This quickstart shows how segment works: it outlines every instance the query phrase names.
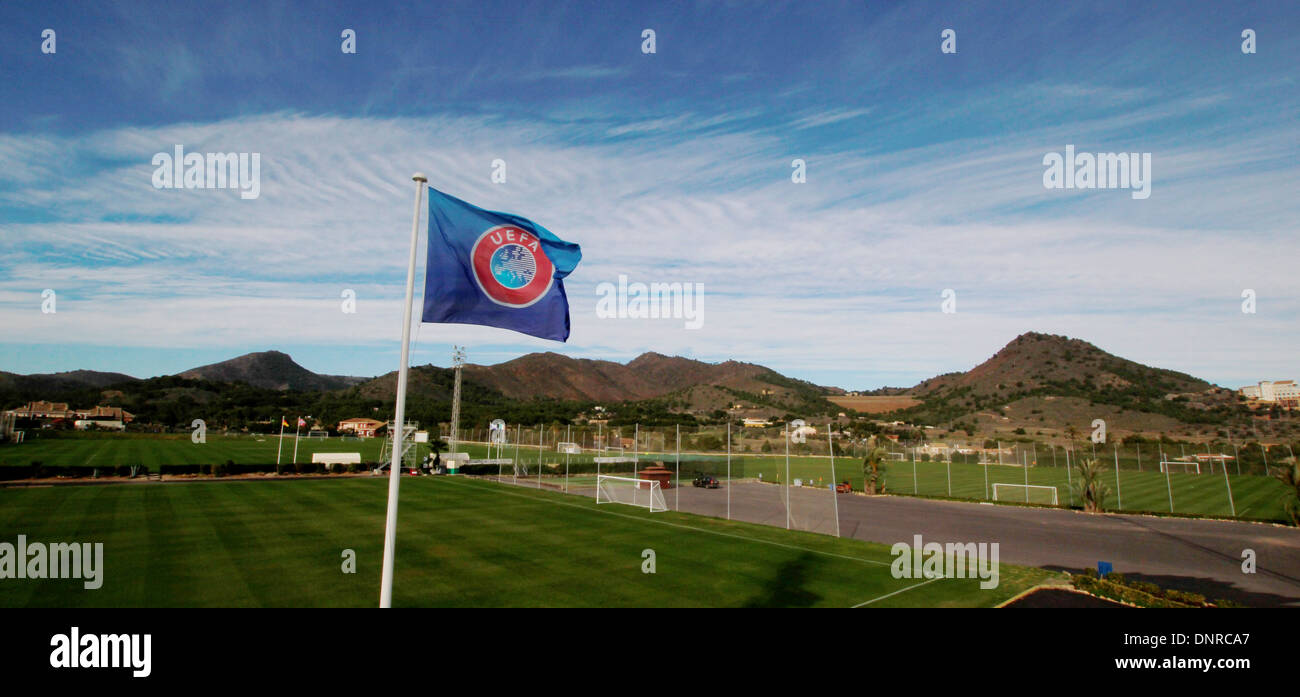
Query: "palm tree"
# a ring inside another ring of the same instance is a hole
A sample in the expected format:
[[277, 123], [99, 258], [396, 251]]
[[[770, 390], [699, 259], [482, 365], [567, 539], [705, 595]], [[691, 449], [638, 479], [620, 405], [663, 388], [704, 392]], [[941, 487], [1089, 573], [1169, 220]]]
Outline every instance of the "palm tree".
[[1084, 510], [1088, 512], [1099, 512], [1103, 510], [1104, 500], [1109, 492], [1109, 486], [1101, 479], [1104, 472], [1103, 465], [1094, 457], [1075, 461], [1079, 477], [1073, 481], [1073, 487], [1083, 502]]
[[867, 447], [867, 453], [863, 462], [864, 486], [864, 492], [870, 495], [885, 493], [885, 470], [884, 463], [888, 451], [880, 445], [876, 437], [872, 437]]
[[441, 465], [441, 459], [440, 455], [442, 451], [448, 447], [447, 441], [440, 438], [435, 438], [430, 441], [429, 446], [433, 453], [433, 457], [430, 466], [436, 470]]
[[1284, 484], [1287, 488], [1284, 501], [1284, 506], [1294, 525], [1300, 526], [1300, 464], [1295, 456], [1283, 459], [1280, 464], [1271, 468], [1273, 476]]

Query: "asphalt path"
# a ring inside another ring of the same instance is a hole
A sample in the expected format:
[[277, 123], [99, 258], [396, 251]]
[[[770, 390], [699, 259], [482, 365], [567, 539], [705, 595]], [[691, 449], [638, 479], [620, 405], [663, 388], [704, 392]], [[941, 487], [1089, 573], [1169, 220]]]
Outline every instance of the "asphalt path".
[[[838, 498], [839, 532], [843, 536], [892, 545], [900, 541], [912, 545], [917, 534], [926, 542], [998, 542], [1001, 563], [1077, 571], [1096, 567], [1099, 561], [1110, 562], [1116, 572], [1165, 587], [1198, 592], [1211, 600], [1228, 599], [1254, 607], [1300, 606], [1300, 530], [1285, 526], [1243, 522], [1113, 514], [1094, 515], [1070, 510], [996, 505], [894, 496], [833, 495], [828, 489], [790, 488], [789, 527], [835, 535], [835, 505]], [[738, 481], [730, 485], [730, 514], [733, 519], [779, 527], [788, 525], [784, 486]], [[728, 488], [698, 489], [688, 485], [663, 491], [668, 508], [717, 517], [727, 517]], [[1248, 549], [1254, 552], [1255, 570], [1251, 574], [1242, 569]], [[569, 493], [594, 496], [593, 488], [574, 488]]]

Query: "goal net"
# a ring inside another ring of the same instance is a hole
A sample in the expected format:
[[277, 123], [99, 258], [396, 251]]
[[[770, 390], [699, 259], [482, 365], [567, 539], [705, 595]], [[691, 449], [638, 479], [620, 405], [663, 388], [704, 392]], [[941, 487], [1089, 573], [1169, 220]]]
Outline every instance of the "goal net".
[[619, 503], [648, 508], [651, 512], [667, 511], [666, 505], [659, 482], [607, 475], [598, 475], [596, 494], [596, 503]]
[[1003, 501], [1059, 505], [1057, 487], [1044, 485], [1032, 485], [1005, 483], [994, 483], [992, 489], [994, 501]]
[[1201, 474], [1200, 463], [1193, 461], [1161, 461], [1160, 466], [1162, 472], [1180, 473]]
[[328, 431], [322, 430], [310, 430], [305, 437], [309, 439], [328, 439], [329, 435]]

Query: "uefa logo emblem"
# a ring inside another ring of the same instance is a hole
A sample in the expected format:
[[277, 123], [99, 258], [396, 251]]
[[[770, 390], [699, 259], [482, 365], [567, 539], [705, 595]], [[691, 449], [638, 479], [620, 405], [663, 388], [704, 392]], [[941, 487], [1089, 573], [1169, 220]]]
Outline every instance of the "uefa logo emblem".
[[476, 283], [486, 296], [499, 305], [516, 308], [528, 307], [546, 295], [553, 283], [554, 267], [541, 248], [540, 240], [534, 235], [514, 225], [500, 225], [485, 231], [474, 244], [471, 253], [471, 262]]

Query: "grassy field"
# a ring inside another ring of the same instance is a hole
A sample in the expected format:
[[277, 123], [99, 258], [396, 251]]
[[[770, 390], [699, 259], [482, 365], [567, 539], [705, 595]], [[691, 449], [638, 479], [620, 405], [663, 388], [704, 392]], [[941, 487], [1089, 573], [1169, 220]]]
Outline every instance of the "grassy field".
[[[1118, 487], [1114, 471], [1107, 472], [1104, 480], [1110, 491], [1104, 503], [1107, 510], [1170, 512], [1170, 493], [1175, 513], [1230, 517], [1234, 512], [1239, 517], [1284, 520], [1283, 502], [1285, 488], [1276, 479], [1260, 475], [1229, 475], [1226, 482], [1221, 470], [1212, 475], [1172, 473], [1168, 476], [1159, 472], [1120, 469]], [[886, 463], [887, 490], [897, 493], [990, 500], [994, 483], [1025, 484], [1026, 468], [1007, 465], [988, 465], [986, 494], [986, 467], [979, 464], [907, 461]], [[1071, 499], [1070, 482], [1078, 473], [1068, 474], [1064, 465], [1059, 467], [1043, 466], [1028, 468], [1028, 484], [1055, 486], [1060, 505], [1079, 504], [1077, 498]], [[827, 484], [832, 481], [829, 458], [791, 458], [790, 477]], [[766, 481], [784, 477], [784, 458], [760, 458], [745, 456], [745, 475], [753, 477], [760, 471]], [[856, 489], [861, 489], [863, 479], [860, 461], [837, 459], [836, 475], [839, 480], [848, 479]], [[1228, 497], [1228, 485], [1232, 492], [1232, 502]]]
[[[229, 459], [238, 464], [275, 464], [279, 438], [272, 436], [233, 436], [209, 435], [205, 443], [195, 444], [188, 435], [107, 434], [81, 437], [32, 437], [23, 443], [0, 445], [0, 465], [25, 465], [40, 462], [48, 466], [69, 466], [106, 467], [124, 465], [142, 465], [153, 468], [159, 465], [204, 464], [223, 463]], [[378, 460], [382, 439], [345, 440], [334, 438], [318, 440], [303, 438], [298, 442], [298, 462], [310, 462], [313, 452], [361, 452], [363, 461]], [[294, 439], [290, 436], [283, 440], [282, 462], [291, 462], [294, 450]]]
[[[192, 443], [188, 436], [138, 436], [132, 434], [33, 439], [21, 444], [0, 446], [0, 466], [33, 464], [95, 467], [140, 464], [153, 468], [162, 464], [213, 464], [231, 460], [238, 464], [267, 464], [276, 462], [277, 437], [212, 435], [202, 444]], [[1107, 510], [1170, 512], [1170, 497], [1174, 513], [1230, 517], [1235, 512], [1238, 517], [1285, 520], [1282, 501], [1286, 489], [1277, 481], [1264, 475], [1230, 474], [1226, 483], [1221, 469], [1199, 475], [1153, 471], [1150, 457], [1145, 470], [1136, 470], [1137, 462], [1121, 458], [1118, 488], [1112, 471], [1104, 479], [1111, 492], [1105, 501]], [[1017, 466], [951, 463], [951, 491], [948, 465], [942, 462], [888, 462], [886, 474], [888, 490], [897, 493], [977, 499], [991, 498], [993, 483], [1025, 484], [1025, 469]], [[298, 462], [309, 462], [314, 452], [361, 452], [363, 462], [378, 461], [383, 439], [347, 440], [299, 440]], [[733, 457], [733, 476], [778, 481], [785, 477], [785, 455], [744, 453]], [[1073, 499], [1063, 458], [1056, 466], [1045, 464], [1027, 469], [1029, 484], [1055, 486], [1061, 505], [1078, 504]], [[790, 456], [790, 478], [826, 485], [833, 481], [829, 457]], [[540, 458], [548, 473], [563, 474], [566, 457], [549, 447], [541, 452], [531, 446], [506, 447], [505, 457], [518, 457], [533, 474]], [[685, 481], [702, 471], [726, 478], [726, 455], [684, 453], [680, 474]], [[863, 480], [860, 459], [836, 458], [835, 479], [848, 480], [860, 491]], [[489, 457], [486, 445], [465, 442], [460, 448], [475, 458]], [[592, 464], [591, 454], [567, 457], [575, 473]], [[641, 461], [661, 460], [673, 467], [674, 453], [640, 453]], [[287, 464], [293, 457], [293, 439], [285, 438], [282, 460]], [[631, 473], [631, 465], [604, 465], [604, 473]]]
[[[394, 601], [397, 606], [854, 606], [871, 601], [870, 606], [992, 606], [1051, 576], [1047, 571], [1002, 565], [999, 588], [981, 591], [977, 579], [948, 579], [932, 582], [892, 578], [887, 546], [670, 512], [652, 514], [641, 509], [471, 479], [426, 477], [403, 480]], [[0, 606], [210, 606], [373, 606], [377, 604], [387, 480], [367, 477], [312, 480], [121, 484], [0, 490], [0, 541], [13, 543], [20, 533], [30, 541], [104, 542], [104, 587], [86, 591], [79, 580], [7, 580], [0, 584]], [[647, 548], [657, 553], [657, 573], [642, 574], [642, 553]], [[357, 573], [341, 573], [341, 553], [355, 550]]]

